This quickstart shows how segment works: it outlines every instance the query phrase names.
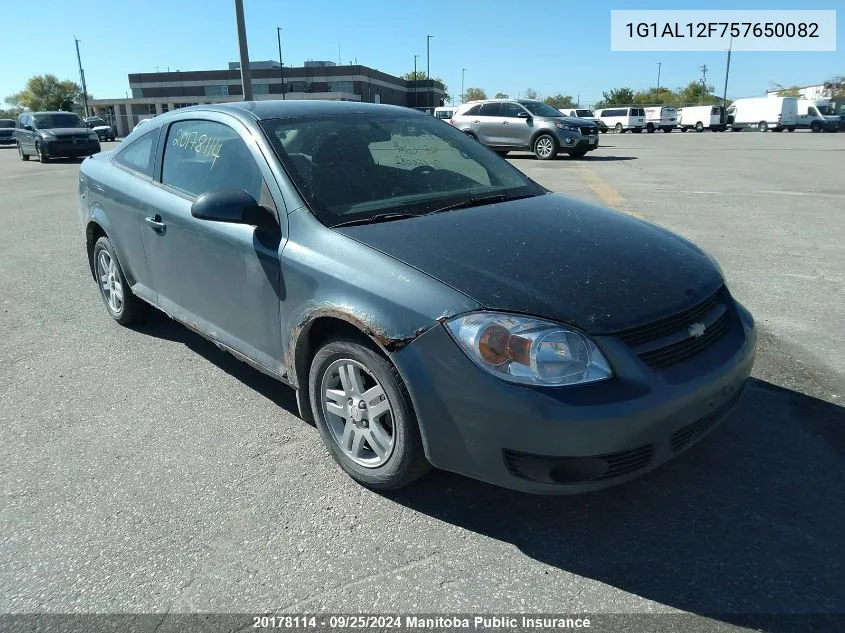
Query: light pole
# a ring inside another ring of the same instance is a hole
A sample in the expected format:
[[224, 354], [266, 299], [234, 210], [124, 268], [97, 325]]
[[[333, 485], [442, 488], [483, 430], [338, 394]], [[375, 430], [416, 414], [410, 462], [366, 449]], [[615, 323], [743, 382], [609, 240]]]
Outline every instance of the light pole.
[[280, 66], [280, 74], [282, 97], [283, 100], [286, 99], [285, 82], [282, 54], [281, 41], [281, 34], [282, 28], [277, 26], [277, 35], [278, 47]]
[[660, 78], [662, 62], [657, 62], [658, 68], [657, 84], [656, 95], [659, 100], [660, 81]]
[[[426, 47], [427, 53], [427, 74], [426, 72], [427, 79], [430, 83], [430, 40], [434, 35], [426, 35], [427, 43]], [[428, 89], [431, 100], [433, 101], [433, 93], [429, 84]]]
[[465, 101], [464, 84], [465, 86], [465, 73], [467, 69], [466, 68], [462, 68], [461, 90], [461, 103], [463, 104]]
[[253, 99], [248, 49], [245, 28], [243, 6], [242, 0], [235, 0], [235, 6], [240, 59], [243, 101], [252, 101]]
[[413, 82], [414, 80], [413, 89], [413, 107], [417, 107], [417, 83], [416, 83], [418, 79], [417, 74], [417, 59], [419, 56], [418, 54], [414, 54], [414, 69]]
[[727, 59], [725, 80], [722, 104], [722, 116], [721, 118], [725, 124], [727, 123], [726, 106], [726, 98], [729, 74], [730, 66], [731, 55], [732, 45], [732, 35], [731, 37], [728, 52]]
[[76, 51], [77, 55], [81, 82], [84, 111], [86, 118], [89, 114], [87, 98], [87, 89], [85, 79], [84, 71], [81, 62], [81, 58], [79, 50], [79, 40], [75, 38]]

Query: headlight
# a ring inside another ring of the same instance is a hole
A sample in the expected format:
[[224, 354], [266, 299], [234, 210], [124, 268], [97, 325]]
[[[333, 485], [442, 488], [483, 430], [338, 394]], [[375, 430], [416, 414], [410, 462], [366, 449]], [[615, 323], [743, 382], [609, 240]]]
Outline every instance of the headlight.
[[592, 341], [581, 333], [562, 325], [535, 318], [501, 313], [479, 312], [452, 319], [445, 324], [448, 330], [471, 360], [487, 371], [505, 380], [525, 384], [552, 386], [574, 385], [609, 379], [613, 374], [610, 365]]
[[51, 140], [55, 140], [56, 138], [55, 134], [49, 131], [42, 131], [41, 134], [44, 139]]
[[556, 120], [555, 125], [557, 128], [566, 130], [571, 131], [576, 131], [576, 133], [579, 129], [577, 126], [565, 123], [557, 122]]

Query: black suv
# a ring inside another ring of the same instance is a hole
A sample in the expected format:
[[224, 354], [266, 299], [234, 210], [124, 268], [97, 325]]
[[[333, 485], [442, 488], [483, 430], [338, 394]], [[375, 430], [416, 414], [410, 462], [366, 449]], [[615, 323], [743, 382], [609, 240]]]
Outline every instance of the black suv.
[[13, 119], [0, 119], [0, 145], [5, 144], [14, 144], [15, 142], [14, 134], [15, 122]]
[[77, 114], [69, 112], [26, 112], [18, 117], [15, 133], [19, 155], [24, 162], [34, 155], [43, 163], [54, 157], [76, 157], [87, 156], [100, 152], [100, 145], [97, 133], [89, 129]]

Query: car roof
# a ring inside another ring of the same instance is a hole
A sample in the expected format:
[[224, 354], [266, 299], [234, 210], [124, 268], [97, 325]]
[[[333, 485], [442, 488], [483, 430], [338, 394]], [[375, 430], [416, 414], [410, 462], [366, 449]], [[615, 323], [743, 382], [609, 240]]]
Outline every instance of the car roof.
[[249, 115], [256, 120], [262, 120], [282, 118], [296, 118], [306, 116], [316, 116], [354, 114], [387, 114], [424, 117], [428, 115], [406, 107], [398, 106], [347, 101], [307, 100], [300, 100], [273, 100], [234, 102], [219, 104], [196, 106], [180, 109], [172, 112], [199, 111], [208, 111], [225, 112], [237, 115]]

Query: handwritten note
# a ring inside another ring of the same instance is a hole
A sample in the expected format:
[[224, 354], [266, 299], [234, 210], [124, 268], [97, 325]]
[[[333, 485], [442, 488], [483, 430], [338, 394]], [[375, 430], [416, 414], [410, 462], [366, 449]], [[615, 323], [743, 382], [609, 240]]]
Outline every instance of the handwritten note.
[[182, 128], [178, 130], [176, 134], [173, 138], [173, 145], [182, 149], [187, 149], [193, 151], [197, 155], [213, 159], [209, 168], [213, 167], [220, 155], [220, 150], [224, 141], [219, 137], [211, 136]]

